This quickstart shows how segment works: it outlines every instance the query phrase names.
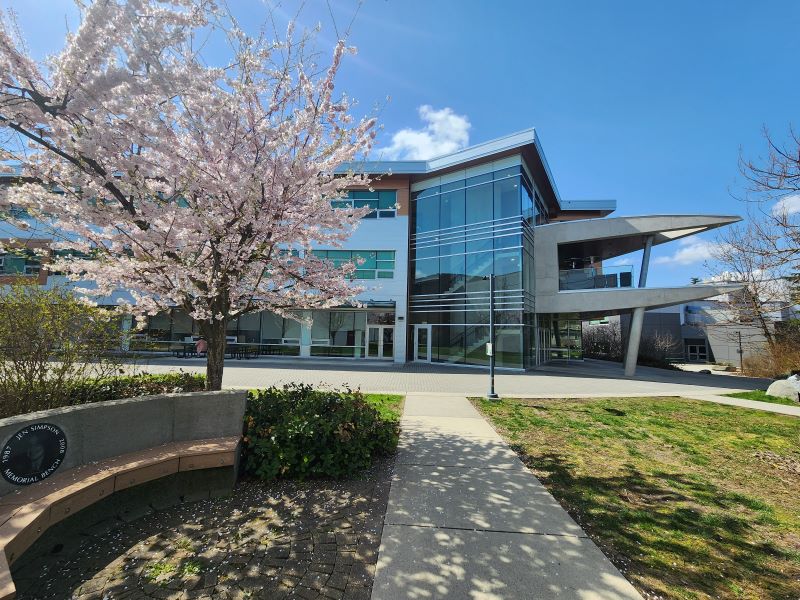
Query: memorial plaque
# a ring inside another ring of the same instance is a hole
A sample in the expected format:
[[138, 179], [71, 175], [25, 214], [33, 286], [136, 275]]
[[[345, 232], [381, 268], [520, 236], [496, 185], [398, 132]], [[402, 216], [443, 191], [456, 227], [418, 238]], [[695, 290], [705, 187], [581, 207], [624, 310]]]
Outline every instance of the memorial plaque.
[[0, 469], [5, 480], [13, 484], [22, 486], [32, 484], [42, 480], [53, 474], [62, 463], [66, 454], [67, 442], [65, 433], [56, 425], [45, 423], [37, 423], [28, 426], [15, 433], [7, 442], [3, 448], [0, 458]]

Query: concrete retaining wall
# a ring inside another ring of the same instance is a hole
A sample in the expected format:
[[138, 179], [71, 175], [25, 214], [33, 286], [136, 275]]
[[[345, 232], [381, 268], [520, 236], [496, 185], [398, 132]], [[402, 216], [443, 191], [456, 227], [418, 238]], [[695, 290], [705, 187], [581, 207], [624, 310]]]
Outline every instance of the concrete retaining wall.
[[[122, 454], [148, 449], [168, 443], [220, 437], [234, 437], [242, 434], [246, 397], [246, 391], [231, 390], [212, 392], [197, 392], [146, 396], [66, 407], [0, 419], [0, 450], [15, 433], [27, 426], [39, 423], [50, 423], [62, 429], [66, 435], [67, 447], [63, 462], [55, 474], [74, 467]], [[19, 488], [0, 477], [0, 496]]]

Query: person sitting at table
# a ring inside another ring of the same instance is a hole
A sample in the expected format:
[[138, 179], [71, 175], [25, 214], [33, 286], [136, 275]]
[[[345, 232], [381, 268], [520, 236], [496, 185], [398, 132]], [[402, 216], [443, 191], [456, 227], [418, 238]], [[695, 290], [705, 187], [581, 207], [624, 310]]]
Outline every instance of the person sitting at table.
[[204, 356], [207, 352], [208, 348], [208, 344], [206, 340], [201, 336], [196, 343], [196, 351], [198, 355]]

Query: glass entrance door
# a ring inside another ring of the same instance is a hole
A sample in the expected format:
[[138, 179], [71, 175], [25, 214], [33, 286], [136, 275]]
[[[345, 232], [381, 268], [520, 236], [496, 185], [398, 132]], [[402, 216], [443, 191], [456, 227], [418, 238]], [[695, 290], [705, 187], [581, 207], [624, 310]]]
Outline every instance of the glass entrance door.
[[707, 361], [707, 350], [705, 345], [693, 344], [689, 344], [687, 347], [687, 356], [688, 360], [693, 362], [698, 361], [703, 362]]
[[368, 326], [368, 333], [367, 356], [370, 358], [387, 359], [392, 359], [394, 355], [394, 326]]
[[431, 325], [415, 325], [414, 346], [414, 361], [431, 362]]

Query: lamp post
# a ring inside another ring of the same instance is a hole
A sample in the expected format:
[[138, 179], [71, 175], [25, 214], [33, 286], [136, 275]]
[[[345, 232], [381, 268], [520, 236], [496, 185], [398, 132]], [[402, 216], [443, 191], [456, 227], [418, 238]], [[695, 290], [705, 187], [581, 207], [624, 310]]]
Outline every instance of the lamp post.
[[737, 353], [739, 354], [740, 370], [740, 374], [744, 374], [743, 367], [743, 352], [742, 341], [741, 330], [737, 331], [738, 337], [738, 346]]
[[489, 282], [489, 343], [487, 349], [487, 353], [489, 357], [489, 390], [486, 398], [496, 400], [500, 398], [495, 391], [494, 379], [495, 379], [495, 295], [495, 276], [492, 274], [488, 276]]

